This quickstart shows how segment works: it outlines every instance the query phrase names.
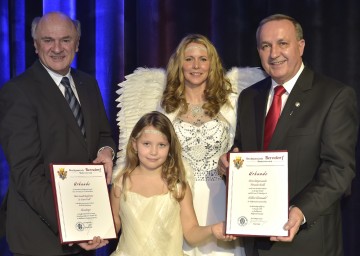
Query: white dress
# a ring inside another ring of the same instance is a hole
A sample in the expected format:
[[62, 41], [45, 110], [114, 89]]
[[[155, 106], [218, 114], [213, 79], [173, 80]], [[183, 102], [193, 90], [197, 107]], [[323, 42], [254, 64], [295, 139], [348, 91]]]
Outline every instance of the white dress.
[[143, 196], [134, 192], [126, 191], [126, 200], [123, 192], [120, 199], [120, 210], [119, 212], [122, 224], [122, 231], [119, 242], [116, 249], [110, 256], [183, 256], [182, 246], [183, 240], [183, 235], [180, 217], [180, 204], [172, 197], [170, 193], [148, 197]]
[[[222, 117], [217, 117], [198, 126], [184, 121], [178, 118], [173, 121], [174, 127], [182, 146], [183, 152], [183, 157], [188, 161], [194, 172], [194, 178], [193, 199], [196, 215], [200, 225], [204, 226], [217, 223], [225, 220], [226, 208], [226, 188], [224, 180], [218, 175], [217, 168], [217, 164], [220, 156], [228, 150], [230, 142], [229, 125]], [[243, 248], [240, 244], [240, 239], [230, 242], [219, 241], [214, 237], [212, 237], [197, 247], [193, 247], [184, 242], [184, 252], [188, 255], [192, 256], [199, 255], [245, 255]]]
[[[219, 118], [207, 122], [200, 126], [195, 126], [177, 119], [177, 113], [166, 114], [174, 125], [182, 145], [184, 158], [191, 164], [194, 174], [187, 172], [187, 177], [193, 193], [195, 210], [200, 225], [214, 224], [225, 220], [226, 195], [224, 182], [218, 175], [216, 169], [220, 155], [228, 151], [233, 142], [236, 125], [236, 109], [238, 96], [241, 90], [265, 78], [264, 72], [257, 68], [233, 68], [225, 74], [230, 80], [234, 93], [229, 96], [230, 105], [224, 105], [220, 110]], [[133, 73], [126, 76], [126, 80], [120, 83], [118, 93], [119, 111], [117, 117], [118, 124], [120, 129], [118, 158], [114, 170], [114, 174], [123, 168], [125, 163], [125, 149], [132, 129], [141, 116], [148, 112], [155, 110], [164, 111], [159, 106], [166, 80], [166, 74], [164, 69], [137, 68]], [[191, 256], [198, 255], [228, 255], [245, 256], [244, 250], [240, 245], [241, 239], [231, 242], [224, 242], [211, 239], [197, 247], [193, 248], [184, 243], [184, 251]]]

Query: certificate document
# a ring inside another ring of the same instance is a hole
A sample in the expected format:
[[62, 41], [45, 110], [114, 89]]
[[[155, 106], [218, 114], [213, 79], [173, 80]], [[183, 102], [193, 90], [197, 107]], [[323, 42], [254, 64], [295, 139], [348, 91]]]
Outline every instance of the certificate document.
[[88, 164], [84, 165], [80, 164], [50, 164], [52, 178], [52, 182], [55, 204], [58, 220], [58, 224], [61, 243], [68, 243], [92, 240], [94, 236], [99, 236], [103, 239], [109, 239], [116, 238], [116, 233], [110, 203], [104, 169], [104, 165], [94, 164]]
[[272, 151], [268, 152], [256, 152], [234, 153], [229, 153], [229, 169], [227, 177], [227, 202], [226, 225], [226, 233], [229, 234], [243, 236], [288, 236], [288, 231], [285, 231], [283, 228], [288, 219], [288, 152], [284, 151]]

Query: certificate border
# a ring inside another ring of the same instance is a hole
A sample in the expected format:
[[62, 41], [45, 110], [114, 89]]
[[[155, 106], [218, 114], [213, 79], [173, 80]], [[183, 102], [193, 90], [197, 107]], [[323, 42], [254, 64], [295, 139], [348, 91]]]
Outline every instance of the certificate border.
[[[227, 228], [228, 218], [229, 204], [228, 206], [229, 199], [228, 201], [229, 189], [230, 191], [229, 184], [230, 180], [229, 179], [229, 174], [230, 162], [229, 166], [226, 171], [226, 204], [225, 223], [225, 234], [230, 235], [232, 235], [238, 237], [271, 237], [271, 235], [262, 235], [248, 234], [244, 233], [242, 234], [238, 234], [228, 233], [226, 229]], [[273, 150], [269, 151], [251, 151], [233, 152], [229, 152], [227, 153], [227, 157], [228, 163], [230, 159], [230, 154], [235, 153], [235, 154], [242, 153], [265, 153], [288, 152], [287, 150]], [[288, 196], [287, 209], [289, 209], [289, 185], [287, 188]], [[289, 182], [289, 169], [287, 168], [288, 173], [287, 178]], [[289, 219], [289, 210], [287, 214], [287, 215]], [[288, 230], [288, 234], [287, 237], [289, 235], [289, 231]], [[230, 210], [232, 213], [231, 209]], [[285, 237], [287, 236], [282, 236]]]
[[[59, 211], [59, 203], [57, 199], [57, 193], [61, 190], [57, 188], [55, 180], [55, 173], [54, 166], [64, 166], [64, 167], [77, 165], [78, 166], [92, 166], [90, 167], [98, 166], [104, 170], [105, 170], [105, 168], [103, 164], [83, 163], [73, 163], [69, 164], [69, 163], [64, 164], [60, 163], [51, 163], [49, 164], [50, 172], [52, 189], [55, 207], [60, 240], [61, 244], [79, 243], [82, 242], [92, 241], [92, 239], [79, 240], [71, 241], [64, 241], [63, 236], [63, 232], [67, 232], [63, 230], [62, 229]], [[115, 224], [114, 220], [113, 215], [111, 214], [114, 232], [115, 236], [113, 237], [101, 237], [101, 239], [113, 239], [117, 238], [117, 232], [116, 234]], [[110, 198], [109, 193], [107, 194], [108, 204], [111, 212], [112, 214], [112, 207], [111, 209]], [[106, 181], [105, 172], [104, 174], [104, 180], [106, 186]], [[64, 217], [64, 214], [61, 215]]]

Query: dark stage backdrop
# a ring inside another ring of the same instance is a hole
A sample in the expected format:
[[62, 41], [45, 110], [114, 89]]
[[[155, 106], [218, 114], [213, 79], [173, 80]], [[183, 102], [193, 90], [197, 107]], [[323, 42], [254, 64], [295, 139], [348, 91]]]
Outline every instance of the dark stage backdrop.
[[[267, 15], [275, 13], [283, 13], [295, 17], [303, 26], [306, 43], [304, 58], [305, 64], [318, 71], [342, 81], [354, 87], [359, 97], [360, 93], [359, 79], [360, 43], [360, 2], [356, 0], [305, 0], [301, 1], [279, 0], [105, 0], [45, 0], [41, 1], [21, 0], [0, 0], [0, 57], [2, 64], [0, 71], [0, 86], [32, 64], [36, 58], [30, 32], [31, 21], [35, 17], [49, 11], [62, 11], [81, 22], [83, 34], [80, 43], [80, 49], [73, 66], [96, 76], [99, 82], [109, 118], [113, 128], [114, 139], [118, 141], [118, 130], [116, 124], [117, 105], [115, 101], [117, 84], [123, 80], [125, 75], [131, 73], [137, 67], [143, 66], [152, 67], [165, 67], [170, 56], [182, 37], [190, 33], [200, 33], [206, 35], [216, 46], [227, 70], [233, 66], [260, 66], [255, 43], [255, 32], [258, 22]], [[345, 256], [358, 256], [356, 231], [360, 229], [360, 178], [355, 178], [351, 196], [343, 200]], [[7, 189], [8, 179], [8, 166], [0, 149], [0, 195], [2, 199]], [[11, 255], [8, 251], [5, 239], [2, 239], [0, 245], [0, 255]], [[109, 255], [116, 241], [112, 245], [97, 251], [96, 255]], [[356, 159], [360, 159], [358, 151]]]

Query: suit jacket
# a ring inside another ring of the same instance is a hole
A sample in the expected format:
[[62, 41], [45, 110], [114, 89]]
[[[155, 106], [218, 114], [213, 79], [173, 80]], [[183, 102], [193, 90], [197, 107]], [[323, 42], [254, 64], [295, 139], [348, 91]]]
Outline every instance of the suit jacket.
[[[294, 205], [300, 208], [306, 218], [306, 222], [291, 243], [284, 243], [276, 242], [267, 250], [259, 250], [259, 255], [294, 256], [337, 256], [342, 255], [342, 240], [340, 202], [342, 195], [348, 190], [355, 175], [355, 147], [357, 139], [358, 119], [356, 100], [356, 95], [353, 89], [339, 82], [317, 74], [305, 67], [288, 98], [278, 122], [269, 146], [269, 150], [287, 150], [289, 154], [289, 191], [290, 205]], [[236, 135], [234, 145], [243, 151], [258, 151], [263, 149], [263, 138], [267, 99], [271, 84], [271, 78], [269, 77], [244, 90], [239, 97]], [[249, 238], [244, 240], [249, 245], [253, 239]], [[254, 254], [247, 254], [247, 256], [257, 255], [255, 250]]]
[[61, 246], [58, 234], [58, 228], [51, 185], [49, 163], [90, 163], [96, 158], [98, 150], [103, 146], [111, 146], [115, 151], [115, 146], [97, 82], [94, 78], [80, 71], [72, 69], [71, 73], [78, 93], [84, 118], [86, 133], [86, 140], [85, 140], [63, 95], [46, 70], [38, 60], [22, 74], [6, 83], [0, 91], [0, 140], [10, 168], [10, 174], [7, 206], [6, 237], [11, 251], [22, 254], [41, 255], [60, 255], [80, 251], [79, 247]]

